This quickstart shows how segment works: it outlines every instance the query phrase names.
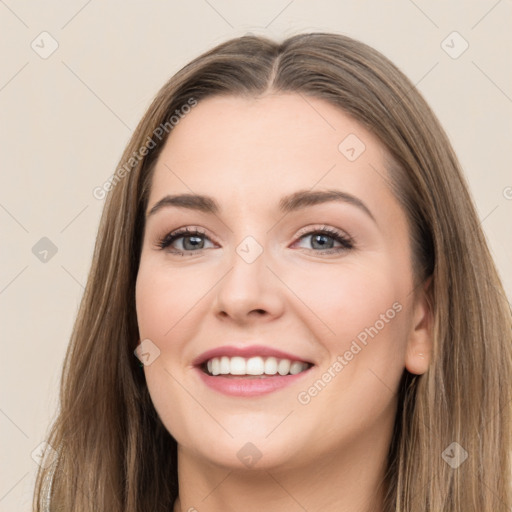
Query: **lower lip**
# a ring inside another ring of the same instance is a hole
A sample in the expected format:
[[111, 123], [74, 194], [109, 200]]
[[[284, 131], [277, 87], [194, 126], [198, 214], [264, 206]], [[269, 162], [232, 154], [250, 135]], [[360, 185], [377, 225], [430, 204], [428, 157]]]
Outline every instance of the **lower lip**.
[[196, 368], [202, 381], [210, 388], [216, 391], [230, 396], [249, 397], [264, 395], [282, 389], [295, 383], [308, 374], [311, 368], [295, 375], [288, 375], [284, 376], [278, 375], [259, 378], [258, 376], [254, 377], [236, 377], [212, 376], [206, 373], [201, 368]]

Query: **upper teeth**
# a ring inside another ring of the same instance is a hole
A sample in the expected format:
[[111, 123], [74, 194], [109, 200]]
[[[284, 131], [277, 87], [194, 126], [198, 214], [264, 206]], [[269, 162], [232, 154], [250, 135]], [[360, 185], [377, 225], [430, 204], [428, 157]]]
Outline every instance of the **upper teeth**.
[[258, 356], [249, 358], [221, 356], [223, 357], [216, 357], [207, 361], [207, 369], [210, 374], [215, 375], [223, 374], [240, 375], [275, 375], [278, 373], [280, 375], [297, 374], [305, 370], [309, 367], [308, 363], [286, 359], [278, 359], [274, 357], [263, 358]]

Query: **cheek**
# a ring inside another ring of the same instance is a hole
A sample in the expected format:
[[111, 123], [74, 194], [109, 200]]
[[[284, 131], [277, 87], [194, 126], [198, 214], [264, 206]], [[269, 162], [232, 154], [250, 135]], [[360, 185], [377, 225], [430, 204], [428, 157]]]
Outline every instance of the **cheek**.
[[371, 261], [348, 262], [336, 269], [319, 267], [313, 272], [303, 274], [303, 279], [287, 280], [300, 297], [306, 298], [308, 306], [316, 316], [313, 322], [315, 335], [327, 353], [314, 377], [303, 386], [297, 398], [299, 403], [306, 406], [302, 412], [306, 415], [315, 413], [336, 422], [343, 416], [339, 431], [356, 431], [390, 413], [394, 397], [404, 370], [409, 319], [407, 297], [409, 284], [407, 271], [396, 272], [391, 261], [384, 258]]
[[199, 300], [211, 287], [214, 281], [209, 277], [184, 269], [170, 269], [149, 259], [142, 262], [137, 276], [136, 291], [136, 304], [137, 318], [141, 339], [147, 338], [164, 343], [166, 339], [174, 338], [182, 323], [186, 325], [186, 317], [191, 310], [199, 305]]
[[[328, 348], [331, 355], [347, 348], [347, 343], [358, 337], [364, 341], [369, 329], [374, 332], [373, 326], [381, 333], [392, 331], [396, 334], [403, 331], [403, 314], [396, 310], [403, 310], [403, 300], [407, 286], [405, 275], [394, 272], [385, 261], [371, 263], [348, 263], [337, 268], [327, 265], [297, 274], [290, 273], [285, 280], [300, 298], [301, 297], [319, 322], [315, 322], [317, 335], [321, 335], [321, 342]], [[382, 336], [381, 344], [389, 342], [389, 336]], [[400, 338], [395, 338], [394, 342], [399, 342]]]
[[198, 311], [200, 297], [206, 292], [201, 290], [201, 282], [185, 270], [172, 270], [164, 268], [149, 258], [141, 261], [136, 284], [136, 307], [139, 330], [141, 340], [148, 339], [158, 347], [159, 355], [148, 365], [144, 367], [146, 381], [153, 405], [166, 428], [179, 443], [187, 445], [190, 432], [197, 431], [197, 418], [206, 421], [205, 412], [188, 394], [183, 372], [186, 367], [185, 352], [187, 341], [195, 335], [190, 320]]
[[307, 279], [297, 280], [290, 284], [300, 297], [307, 297], [307, 305], [321, 321], [314, 320], [316, 336], [328, 353], [317, 373], [301, 389], [296, 399], [301, 405], [299, 417], [305, 422], [310, 415], [318, 415], [329, 425], [338, 425], [333, 434], [328, 428], [321, 437], [329, 443], [342, 432], [354, 436], [371, 425], [391, 418], [395, 394], [404, 370], [408, 322], [407, 289], [406, 273], [396, 274], [382, 261], [380, 265], [347, 265], [334, 272], [332, 268], [309, 273]]

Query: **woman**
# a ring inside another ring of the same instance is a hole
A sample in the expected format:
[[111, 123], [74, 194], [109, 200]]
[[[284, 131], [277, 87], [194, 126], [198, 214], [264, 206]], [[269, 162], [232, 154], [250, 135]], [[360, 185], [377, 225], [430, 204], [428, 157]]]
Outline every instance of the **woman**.
[[335, 510], [340, 511], [494, 511], [511, 509], [510, 451], [511, 315], [455, 154], [435, 116], [407, 78], [379, 52], [346, 36], [319, 33], [294, 36], [280, 43], [249, 35], [219, 45], [184, 67], [161, 89], [137, 128], [113, 176], [95, 195], [108, 193], [88, 282], [66, 359], [61, 391], [61, 410], [47, 441], [59, 454], [55, 462], [39, 472], [35, 508], [42, 511], [47, 495], [52, 495], [48, 510], [99, 511]]

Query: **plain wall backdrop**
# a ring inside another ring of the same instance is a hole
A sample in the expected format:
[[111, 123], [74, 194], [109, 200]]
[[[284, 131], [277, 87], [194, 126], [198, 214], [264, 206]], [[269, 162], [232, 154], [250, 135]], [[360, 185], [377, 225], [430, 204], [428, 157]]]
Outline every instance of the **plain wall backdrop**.
[[485, 232], [508, 295], [512, 297], [512, 229], [512, 143], [512, 0], [433, 1], [419, 0], [389, 1], [283, 0], [237, 1], [233, 0], [147, 1], [94, 0], [46, 1], [0, 0], [0, 123], [1, 163], [0, 213], [2, 245], [0, 279], [2, 350], [0, 409], [0, 511], [30, 511], [39, 447], [58, 408], [58, 387], [64, 355], [88, 273], [103, 201], [93, 197], [93, 189], [103, 184], [115, 170], [130, 135], [159, 88], [189, 60], [224, 40], [251, 32], [281, 39], [300, 32], [333, 31], [360, 39], [387, 55], [416, 85], [439, 118], [449, 136], [465, 172]]

